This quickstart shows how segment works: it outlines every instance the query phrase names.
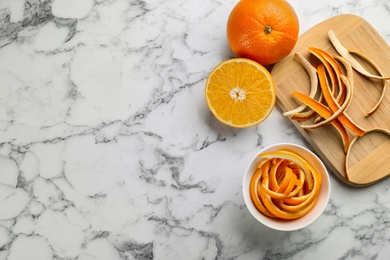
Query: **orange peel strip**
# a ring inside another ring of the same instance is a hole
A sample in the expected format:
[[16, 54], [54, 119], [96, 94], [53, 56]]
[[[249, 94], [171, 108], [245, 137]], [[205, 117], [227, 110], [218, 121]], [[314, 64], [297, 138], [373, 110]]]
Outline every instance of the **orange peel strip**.
[[291, 170], [292, 175], [292, 177], [290, 181], [287, 186], [286, 190], [284, 191], [284, 195], [287, 197], [289, 197], [289, 195], [293, 190], [295, 186], [302, 187], [302, 183], [298, 182], [298, 180], [295, 174], [292, 173], [292, 172]]
[[[338, 87], [339, 92], [337, 96], [336, 95], [336, 99], [340, 105], [344, 102], [346, 94], [345, 91], [345, 86], [342, 81], [341, 76], [343, 73], [341, 68], [339, 64], [334, 57], [324, 50], [318, 49], [319, 52], [326, 60], [331, 66], [335, 72], [339, 88]], [[350, 82], [350, 86], [352, 89], [352, 82]], [[348, 78], [349, 80], [352, 78]]]
[[[263, 168], [257, 168], [253, 176], [252, 177], [250, 184], [250, 196], [254, 205], [260, 212], [269, 217], [276, 217], [267, 209], [266, 209], [259, 197], [258, 194], [258, 188], [260, 180], [263, 174]], [[269, 165], [270, 160], [263, 160], [266, 162], [262, 165]]]
[[332, 44], [338, 53], [346, 59], [356, 71], [365, 76], [370, 78], [377, 79], [389, 80], [390, 76], [386, 76], [380, 75], [380, 76], [372, 74], [365, 69], [341, 43], [332, 29], [328, 31], [328, 36]]
[[317, 113], [315, 111], [311, 110], [303, 112], [292, 114], [294, 115], [291, 115], [290, 119], [300, 121], [305, 121], [310, 119], [317, 115]]
[[[327, 73], [328, 73], [330, 80], [330, 84], [331, 93], [332, 93], [334, 97], [337, 90], [338, 87], [337, 82], [338, 82], [336, 74], [333, 72], [335, 72], [323, 53], [322, 50], [313, 47], [309, 47], [309, 52], [318, 58], [322, 63], [322, 64], [325, 68]], [[318, 71], [318, 65], [317, 67], [317, 73]]]
[[277, 172], [280, 165], [283, 161], [284, 160], [279, 159], [274, 162], [273, 162], [269, 173], [270, 185], [270, 189], [273, 191], [277, 190], [279, 187], [277, 179]]
[[[313, 98], [314, 98], [317, 92], [318, 88], [318, 81], [316, 69], [310, 64], [310, 62], [305, 59], [301, 54], [297, 52], [294, 56], [307, 72], [309, 76], [310, 80], [310, 91], [309, 96]], [[303, 105], [300, 105], [300, 106], [294, 109], [284, 112], [283, 115], [286, 116], [292, 115], [300, 113], [305, 110], [307, 106]]]
[[342, 57], [340, 56], [336, 56], [335, 59], [336, 60], [340, 62], [344, 67], [346, 72], [346, 76], [348, 80], [350, 88], [351, 94], [351, 96], [353, 96], [354, 86], [354, 82], [353, 69], [350, 63]]
[[[322, 83], [320, 75], [318, 75], [320, 79], [320, 85], [323, 93], [322, 87], [325, 86], [329, 87], [329, 95], [332, 95], [332, 99], [336, 102], [340, 104], [344, 101], [340, 99], [342, 99], [344, 90], [340, 77], [341, 70], [337, 63], [333, 59], [330, 54], [320, 49], [313, 47], [308, 47], [308, 51], [320, 60], [321, 64], [324, 68], [323, 73], [328, 75], [330, 80], [330, 85], [327, 76], [323, 74]], [[316, 128], [329, 123], [330, 122], [324, 122], [323, 118], [317, 117], [314, 121], [316, 126], [312, 128]], [[338, 97], [336, 97], [337, 90], [339, 93]], [[318, 72], [318, 66], [317, 68], [317, 74]]]
[[[333, 112], [328, 108], [321, 103], [301, 93], [297, 92], [293, 92], [292, 95], [303, 103], [304, 103], [310, 107], [314, 110], [320, 115], [326, 119], [332, 116]], [[350, 140], [347, 132], [344, 126], [339, 120], [337, 117], [336, 120], [332, 120], [331, 123], [334, 126], [341, 136], [343, 142], [344, 152], [347, 152], [348, 148], [350, 144]]]
[[309, 206], [311, 206], [311, 204], [315, 203], [316, 199], [316, 196], [311, 196], [303, 202], [299, 204], [295, 205], [287, 205], [284, 203], [282, 203], [278, 202], [278, 207], [285, 210], [290, 212], [294, 212], [302, 210]]
[[[279, 177], [282, 173], [285, 168], [289, 166], [287, 165], [290, 165], [290, 162], [287, 160], [282, 160], [282, 162], [279, 166], [276, 173], [276, 177]], [[291, 168], [290, 166], [289, 168]]]
[[[364, 54], [358, 51], [354, 50], [350, 50], [349, 52], [357, 55], [368, 62], [371, 66], [373, 66], [380, 76], [383, 76], [383, 72], [381, 70], [376, 64], [374, 61]], [[385, 96], [387, 87], [386, 82], [383, 78], [382, 80], [383, 84], [382, 92], [380, 97], [377, 102], [373, 107], [367, 114], [366, 117], [368, 117], [374, 113], [379, 107], [383, 100], [384, 96]]]
[[[275, 191], [278, 193], [283, 193], [283, 195], [288, 186], [291, 180], [293, 172], [292, 172], [291, 168], [287, 168], [285, 174], [285, 175], [282, 181], [281, 182], [279, 187], [278, 190]], [[289, 169], [291, 170], [288, 170]]]
[[[318, 74], [320, 78], [320, 82], [321, 87], [323, 94], [324, 97], [330, 108], [334, 113], [339, 110], [340, 106], [339, 105], [336, 101], [334, 97], [330, 94], [329, 89], [326, 83], [326, 79], [321, 79], [324, 75], [321, 71], [323, 69], [321, 65], [319, 65], [318, 70]], [[342, 123], [349, 128], [359, 136], [363, 136], [364, 135], [366, 131], [358, 125], [350, 118], [344, 113], [341, 113], [338, 117], [341, 122]]]
[[[333, 112], [331, 116], [315, 124], [305, 125], [301, 125], [302, 128], [308, 129], [312, 129], [320, 127], [324, 125], [328, 124], [343, 113], [350, 103], [351, 99], [351, 94], [348, 81], [347, 80], [343, 83], [345, 83], [347, 92], [345, 102], [339, 108], [337, 111]], [[319, 67], [318, 71], [320, 76], [320, 80], [321, 84], [327, 84], [323, 82], [322, 81], [326, 79], [324, 78], [326, 77], [325, 73], [321, 68], [321, 71]], [[327, 86], [322, 88], [327, 90], [322, 92], [326, 93], [323, 95], [330, 95], [329, 90], [329, 86]], [[341, 75], [341, 78], [347, 78], [343, 75]], [[320, 67], [323, 68], [323, 66]]]

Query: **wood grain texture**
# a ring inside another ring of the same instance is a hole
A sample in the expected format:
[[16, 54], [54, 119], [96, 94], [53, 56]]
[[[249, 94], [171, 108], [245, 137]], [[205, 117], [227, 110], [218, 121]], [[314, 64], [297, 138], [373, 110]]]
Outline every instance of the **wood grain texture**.
[[[347, 14], [334, 17], [319, 24], [302, 35], [290, 55], [275, 65], [271, 71], [277, 88], [277, 105], [284, 112], [300, 105], [291, 95], [294, 90], [308, 95], [310, 87], [309, 76], [303, 67], [295, 60], [294, 55], [297, 51], [313, 64], [319, 63], [315, 57], [309, 54], [308, 47], [317, 47], [335, 55], [337, 54], [328, 38], [327, 32], [332, 29], [340, 41], [347, 49], [359, 50], [375, 61], [385, 75], [390, 75], [390, 50], [389, 46], [372, 26], [361, 17]], [[363, 147], [356, 146], [350, 153], [349, 160], [349, 166], [354, 168], [350, 181], [346, 181], [344, 168], [346, 155], [343, 150], [342, 141], [337, 131], [330, 125], [315, 130], [305, 130], [300, 127], [301, 122], [292, 121], [298, 130], [335, 175], [348, 184], [354, 186], [366, 186], [374, 183], [388, 176], [390, 172], [378, 170], [366, 166], [381, 155], [372, 156], [371, 152], [380, 152], [389, 154], [388, 145], [380, 146], [389, 140], [390, 136], [381, 134], [379, 138], [374, 132], [364, 137]], [[364, 117], [375, 104], [380, 97], [383, 84], [382, 80], [370, 80], [354, 72], [355, 85], [352, 102], [346, 113], [357, 123], [366, 130], [377, 128], [390, 129], [390, 94], [387, 90], [383, 102], [377, 111], [369, 118]], [[357, 163], [364, 159], [365, 161], [364, 167], [358, 167]], [[352, 132], [349, 132], [351, 139], [355, 137]], [[366, 151], [362, 155], [359, 149]], [[367, 69], [374, 72], [368, 65]]]

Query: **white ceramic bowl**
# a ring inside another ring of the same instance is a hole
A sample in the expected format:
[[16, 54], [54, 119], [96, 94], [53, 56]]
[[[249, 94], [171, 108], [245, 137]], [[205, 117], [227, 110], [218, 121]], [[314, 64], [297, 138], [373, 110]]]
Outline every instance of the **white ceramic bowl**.
[[[306, 227], [312, 223], [322, 214], [328, 203], [331, 189], [329, 176], [326, 168], [319, 158], [309, 150], [299, 145], [286, 143], [277, 144], [269, 146], [263, 149], [254, 156], [249, 163], [244, 174], [242, 187], [244, 200], [247, 207], [250, 212], [259, 222], [268, 227], [276, 230], [287, 231], [297, 230]], [[264, 215], [257, 210], [252, 201], [250, 196], [249, 189], [251, 178], [255, 170], [256, 166], [261, 159], [258, 156], [259, 153], [277, 151], [281, 149], [287, 149], [299, 155], [308, 161], [322, 176], [322, 182], [319, 196], [315, 205], [309, 213], [300, 218], [293, 220], [282, 220], [270, 218]]]

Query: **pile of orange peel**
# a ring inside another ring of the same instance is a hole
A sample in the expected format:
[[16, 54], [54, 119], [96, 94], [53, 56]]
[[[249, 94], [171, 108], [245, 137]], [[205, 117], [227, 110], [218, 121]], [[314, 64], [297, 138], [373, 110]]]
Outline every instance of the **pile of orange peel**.
[[273, 218], [288, 220], [300, 218], [308, 213], [314, 206], [317, 200], [320, 190], [322, 178], [320, 174], [315, 170], [313, 166], [300, 156], [293, 152], [285, 150], [281, 150], [274, 152], [266, 152], [259, 155], [262, 159], [258, 164], [252, 177], [250, 184], [250, 195], [253, 203], [257, 209], [259, 211], [266, 216]]
[[[375, 105], [367, 112], [366, 117], [372, 116], [379, 107], [385, 95], [386, 89], [386, 80], [390, 80], [390, 76], [384, 76], [381, 70], [374, 61], [364, 54], [356, 50], [347, 50], [342, 44], [336, 36], [332, 29], [327, 34], [332, 45], [339, 55], [334, 56], [327, 52], [321, 49], [313, 47], [308, 48], [309, 52], [319, 60], [319, 64], [315, 67], [299, 53], [295, 53], [295, 57], [307, 72], [310, 78], [310, 92], [308, 95], [294, 91], [291, 95], [302, 103], [300, 106], [286, 112], [282, 115], [288, 116], [293, 120], [305, 121], [314, 118], [313, 123], [303, 124], [299, 126], [305, 129], [315, 129], [329, 124], [333, 125], [340, 135], [342, 140], [344, 153], [348, 153], [348, 150], [352, 142], [345, 127], [350, 129], [356, 135], [354, 139], [364, 136], [367, 131], [360, 126], [349, 117], [346, 112], [352, 100], [354, 88], [354, 71], [370, 79], [381, 80], [383, 84], [382, 93]], [[357, 56], [368, 63], [379, 75], [375, 75], [366, 70], [355, 57]], [[345, 175], [348, 181], [348, 169], [346, 169]]]

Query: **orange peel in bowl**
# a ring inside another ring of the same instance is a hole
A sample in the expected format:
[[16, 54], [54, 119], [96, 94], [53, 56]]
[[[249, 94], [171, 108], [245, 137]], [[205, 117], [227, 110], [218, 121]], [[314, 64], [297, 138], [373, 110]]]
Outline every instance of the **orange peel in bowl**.
[[[289, 231], [301, 229], [309, 225], [319, 218], [327, 206], [330, 197], [331, 187], [329, 175], [325, 166], [322, 162], [315, 154], [305, 147], [299, 145], [288, 143], [280, 143], [266, 147], [254, 155], [250, 161], [246, 169], [243, 177], [242, 188], [245, 205], [253, 217], [258, 221], [264, 225], [275, 230], [285, 231]], [[313, 184], [311, 193], [303, 168], [310, 172], [319, 174], [312, 178]], [[281, 151], [284, 151], [281, 156], [272, 156]], [[282, 198], [282, 201], [278, 202], [278, 198]], [[277, 217], [283, 215], [287, 218]], [[265, 204], [262, 200], [266, 200]], [[290, 156], [294, 154], [297, 156]]]
[[307, 160], [293, 152], [283, 149], [272, 152], [265, 152], [258, 155], [262, 159], [250, 181], [250, 196], [256, 208], [263, 214], [269, 217], [287, 220], [296, 219], [306, 215], [314, 207], [320, 191], [322, 177]]

